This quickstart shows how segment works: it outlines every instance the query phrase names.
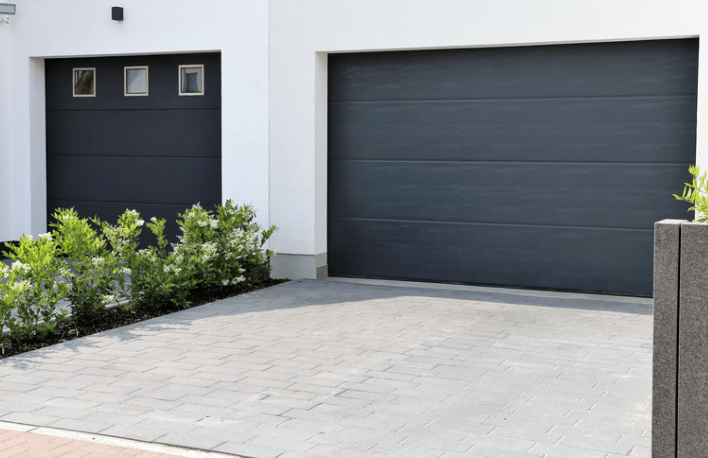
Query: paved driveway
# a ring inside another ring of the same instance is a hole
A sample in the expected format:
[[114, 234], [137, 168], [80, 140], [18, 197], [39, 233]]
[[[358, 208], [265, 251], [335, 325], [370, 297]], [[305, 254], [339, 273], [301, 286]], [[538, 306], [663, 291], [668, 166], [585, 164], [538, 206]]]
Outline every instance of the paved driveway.
[[332, 279], [325, 281], [296, 281], [0, 361], [0, 421], [87, 432], [258, 458], [294, 457], [539, 458], [650, 456], [652, 300], [645, 299], [389, 282], [350, 282]]

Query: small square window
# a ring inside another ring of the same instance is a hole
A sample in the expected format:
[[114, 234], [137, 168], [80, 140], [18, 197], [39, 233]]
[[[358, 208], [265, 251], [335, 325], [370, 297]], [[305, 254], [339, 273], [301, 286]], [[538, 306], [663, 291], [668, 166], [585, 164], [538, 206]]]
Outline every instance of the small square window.
[[96, 68], [73, 68], [73, 97], [96, 97]]
[[148, 75], [148, 66], [140, 66], [136, 67], [124, 67], [124, 96], [148, 96], [148, 88], [149, 84]]
[[204, 65], [179, 65], [179, 95], [204, 95]]

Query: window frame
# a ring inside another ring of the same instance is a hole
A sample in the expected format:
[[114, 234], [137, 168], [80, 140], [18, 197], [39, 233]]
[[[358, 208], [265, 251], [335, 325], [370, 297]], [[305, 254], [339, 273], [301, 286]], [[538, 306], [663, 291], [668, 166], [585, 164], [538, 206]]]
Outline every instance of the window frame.
[[[203, 96], [205, 93], [205, 73], [204, 64], [184, 64], [178, 66], [178, 92], [179, 96]], [[201, 75], [200, 82], [201, 88], [201, 92], [182, 92], [182, 81], [183, 69], [187, 69], [189, 68], [198, 68], [201, 70], [200, 75]]]
[[[81, 98], [92, 97], [96, 97], [97, 89], [97, 74], [96, 67], [73, 67], [72, 70], [72, 93], [73, 97]], [[76, 71], [93, 71], [93, 78], [91, 87], [93, 92], [90, 94], [79, 94], [76, 92], [77, 88]]]
[[[124, 66], [124, 97], [145, 97], [149, 96], [149, 65], [141, 65], [139, 66]], [[127, 76], [128, 74], [128, 70], [132, 70], [135, 69], [145, 69], [145, 93], [128, 93], [128, 80]]]

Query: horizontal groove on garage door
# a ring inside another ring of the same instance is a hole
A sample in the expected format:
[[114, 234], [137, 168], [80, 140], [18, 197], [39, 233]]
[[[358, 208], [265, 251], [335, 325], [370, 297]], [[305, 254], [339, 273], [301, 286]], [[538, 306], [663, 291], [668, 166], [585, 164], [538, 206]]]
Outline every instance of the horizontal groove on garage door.
[[468, 225], [491, 226], [521, 226], [519, 227], [529, 226], [543, 228], [549, 228], [560, 227], [573, 229], [604, 230], [612, 231], [616, 230], [635, 231], [644, 231], [653, 232], [653, 229], [639, 228], [635, 228], [580, 226], [570, 224], [558, 225], [543, 224], [523, 223], [500, 223], [481, 221], [470, 222], [464, 221], [449, 221], [427, 220], [405, 219], [372, 218], [352, 217], [345, 217], [331, 216], [332, 219], [340, 219], [340, 220], [381, 222], [392, 223], [402, 223], [425, 224], [431, 223], [440, 224], [455, 224]]
[[417, 159], [413, 160], [401, 159], [380, 159], [372, 158], [350, 159], [342, 159], [332, 158], [328, 160], [334, 162], [338, 161], [352, 163], [417, 163], [464, 164], [472, 163], [479, 164], [563, 164], [584, 165], [588, 164], [627, 165], [637, 165], [635, 164], [650, 166], [662, 167], [668, 164], [675, 164], [675, 161], [667, 162], [646, 162], [636, 161], [632, 162], [624, 161], [609, 162], [593, 161], [551, 161], [535, 160], [531, 159], [527, 160], [503, 161], [495, 160], [488, 160], [436, 159]]

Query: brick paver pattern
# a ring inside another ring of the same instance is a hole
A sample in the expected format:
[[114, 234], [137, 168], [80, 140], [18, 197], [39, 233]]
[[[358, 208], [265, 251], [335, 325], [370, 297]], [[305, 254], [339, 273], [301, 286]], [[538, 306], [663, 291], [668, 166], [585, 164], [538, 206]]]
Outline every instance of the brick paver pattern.
[[125, 447], [101, 444], [44, 434], [20, 431], [4, 430], [0, 428], [0, 458], [182, 458], [178, 456]]
[[522, 291], [359, 284], [334, 280], [296, 281], [0, 361], [0, 421], [80, 431], [257, 458], [382, 457], [435, 458], [606, 458], [650, 456], [652, 311], [651, 300]]

